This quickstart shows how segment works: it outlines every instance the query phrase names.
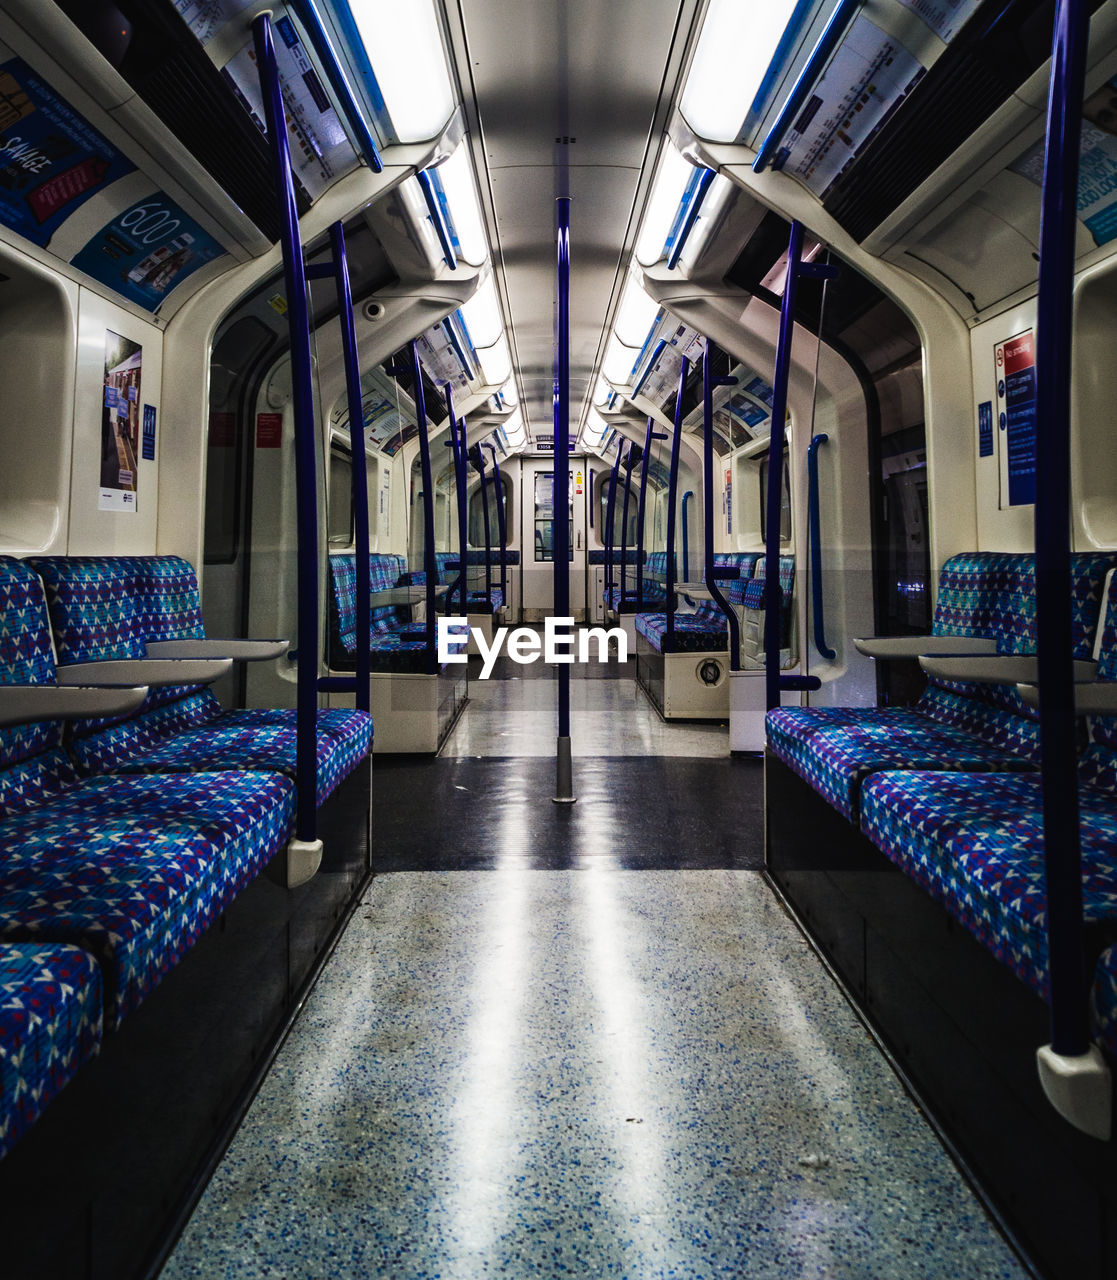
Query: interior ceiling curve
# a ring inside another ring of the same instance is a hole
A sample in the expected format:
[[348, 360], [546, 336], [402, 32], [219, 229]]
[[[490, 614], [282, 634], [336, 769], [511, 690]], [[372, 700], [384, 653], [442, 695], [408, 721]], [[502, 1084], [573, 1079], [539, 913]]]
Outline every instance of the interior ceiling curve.
[[614, 287], [627, 260], [635, 227], [634, 206], [641, 194], [641, 172], [658, 145], [695, 6], [694, 0], [567, 0], [509, 6], [506, 0], [450, 0], [446, 7], [457, 36], [452, 42], [466, 108], [478, 126], [481, 145], [475, 149], [495, 233], [494, 251], [512, 331], [513, 357], [520, 378], [525, 420], [531, 436], [553, 431], [554, 324], [556, 303], [555, 200], [559, 194], [571, 195], [571, 438], [591, 400], [591, 380]]

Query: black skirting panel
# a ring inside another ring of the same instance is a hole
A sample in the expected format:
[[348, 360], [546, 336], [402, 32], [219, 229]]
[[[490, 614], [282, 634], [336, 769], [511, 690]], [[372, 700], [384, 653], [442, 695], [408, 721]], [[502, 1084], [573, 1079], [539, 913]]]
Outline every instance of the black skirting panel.
[[153, 1274], [202, 1186], [210, 1163], [231, 1135], [291, 1017], [363, 892], [369, 878], [371, 762], [366, 758], [320, 810], [319, 833], [325, 842], [323, 866], [310, 882], [291, 891], [262, 876], [250, 884], [118, 1031], [106, 1035], [99, 1057], [85, 1066], [0, 1164], [0, 1274], [7, 1280], [124, 1280]]
[[1099, 1142], [1077, 1132], [1057, 1115], [1043, 1097], [1035, 1066], [1035, 1050], [1049, 1040], [1047, 1006], [804, 781], [769, 751], [765, 763], [766, 862], [770, 876], [839, 975], [863, 1016], [884, 1042], [919, 1097], [1034, 1264], [1043, 1274], [1068, 1280], [1112, 1280], [1117, 1274], [1117, 1144]]

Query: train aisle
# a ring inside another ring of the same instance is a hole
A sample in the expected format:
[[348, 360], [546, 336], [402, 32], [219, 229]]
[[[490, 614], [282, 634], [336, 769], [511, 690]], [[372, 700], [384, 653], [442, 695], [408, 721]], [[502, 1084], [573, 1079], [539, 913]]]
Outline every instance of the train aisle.
[[[655, 725], [625, 671], [573, 681], [574, 734], [587, 733], [575, 770], [577, 805], [552, 805], [553, 764], [540, 747], [552, 730], [549, 677], [470, 683], [474, 700], [449, 749], [473, 754], [376, 761], [374, 880], [163, 1273], [164, 1280], [292, 1276], [464, 1280], [475, 1276], [752, 1277], [1014, 1277], [1026, 1275], [761, 876], [759, 768], [727, 757], [725, 729]], [[633, 754], [633, 736], [657, 755]]]

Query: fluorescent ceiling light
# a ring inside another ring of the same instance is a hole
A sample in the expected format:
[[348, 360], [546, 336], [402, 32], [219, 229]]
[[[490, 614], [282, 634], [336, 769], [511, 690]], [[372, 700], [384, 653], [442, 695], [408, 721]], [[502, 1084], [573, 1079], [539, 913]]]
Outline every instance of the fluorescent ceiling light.
[[471, 298], [461, 305], [460, 310], [468, 331], [471, 342], [475, 348], [491, 346], [503, 332], [503, 322], [493, 278], [491, 274], [483, 281]]
[[599, 445], [608, 429], [608, 425], [596, 411], [591, 410], [587, 418], [583, 431], [583, 437], [594, 442]]
[[596, 386], [594, 397], [594, 403], [597, 405], [604, 405], [613, 391], [603, 377], [599, 377]]
[[741, 0], [711, 0], [680, 101], [680, 111], [698, 137], [718, 142], [736, 142], [796, 4], [796, 0], [765, 0], [761, 3], [742, 4]]
[[455, 101], [433, 0], [349, 0], [349, 7], [368, 56], [393, 129], [400, 142], [408, 143], [424, 141], [437, 137], [455, 112]]
[[659, 305], [642, 289], [633, 276], [629, 276], [622, 294], [614, 328], [617, 335], [625, 345], [640, 347], [648, 336], [649, 329], [659, 313]]
[[526, 437], [523, 421], [519, 410], [517, 409], [504, 424], [504, 431], [510, 445], [518, 445], [523, 443]]
[[449, 158], [436, 169], [445, 192], [454, 229], [458, 239], [460, 255], [470, 265], [481, 266], [488, 258], [488, 245], [482, 219], [466, 145], [464, 140]]
[[673, 223], [694, 167], [680, 153], [669, 140], [661, 157], [646, 206], [636, 247], [635, 256], [641, 265], [650, 266], [663, 256], [664, 245]]
[[631, 380], [632, 371], [640, 351], [640, 347], [628, 347], [614, 334], [611, 338], [603, 361], [602, 368], [605, 380], [615, 385], [628, 385]]
[[518, 398], [514, 380], [510, 378], [501, 389], [501, 393], [505, 404], [511, 407], [518, 404]]
[[507, 340], [501, 335], [497, 343], [476, 351], [486, 385], [501, 385], [508, 380], [511, 372], [511, 361]]

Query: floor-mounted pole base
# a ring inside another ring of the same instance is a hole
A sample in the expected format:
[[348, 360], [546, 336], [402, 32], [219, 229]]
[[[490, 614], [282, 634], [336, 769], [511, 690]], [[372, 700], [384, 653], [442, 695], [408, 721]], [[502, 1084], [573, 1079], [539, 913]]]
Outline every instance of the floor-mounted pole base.
[[1056, 1053], [1049, 1044], [1037, 1050], [1037, 1066], [1042, 1087], [1048, 1100], [1065, 1120], [1083, 1132], [1102, 1141], [1109, 1141], [1111, 1134], [1112, 1085], [1108, 1065], [1099, 1049], [1091, 1044], [1085, 1054], [1071, 1057]]
[[577, 801], [572, 791], [572, 777], [571, 738], [559, 736], [557, 740], [556, 759], [556, 793], [552, 798], [553, 802], [559, 804], [572, 804]]
[[266, 868], [267, 877], [282, 887], [292, 889], [309, 881], [317, 871], [323, 858], [323, 840], [301, 841], [293, 837], [275, 856]]

